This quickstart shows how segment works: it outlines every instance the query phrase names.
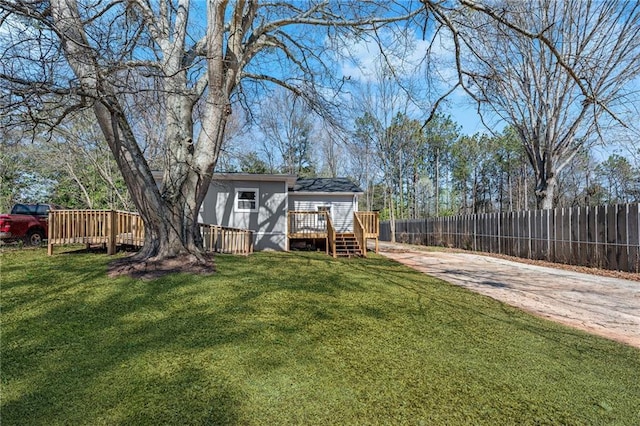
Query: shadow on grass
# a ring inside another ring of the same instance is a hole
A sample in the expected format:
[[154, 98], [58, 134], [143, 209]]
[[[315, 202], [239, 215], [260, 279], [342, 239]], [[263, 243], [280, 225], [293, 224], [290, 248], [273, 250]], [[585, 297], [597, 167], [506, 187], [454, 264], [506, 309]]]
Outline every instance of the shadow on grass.
[[[211, 277], [172, 275], [150, 282], [123, 278], [107, 279], [105, 272], [109, 257], [83, 253], [32, 259], [20, 265], [6, 267], [10, 272], [3, 281], [3, 383], [10, 391], [3, 394], [2, 417], [5, 424], [38, 424], [49, 418], [64, 423], [112, 423], [154, 424], [181, 423], [232, 424], [237, 422], [237, 411], [246, 399], [242, 384], [242, 371], [260, 374], [291, 362], [291, 347], [304, 347], [299, 356], [312, 364], [317, 361], [310, 329], [315, 323], [348, 316], [334, 299], [339, 292], [362, 291], [361, 284], [341, 280], [340, 269], [326, 267], [328, 260], [315, 254], [294, 256], [268, 255], [249, 257], [218, 256], [216, 261], [223, 265], [221, 272]], [[373, 309], [356, 310], [362, 314], [380, 318], [382, 314]], [[26, 273], [25, 266], [38, 264]]]
[[[592, 356], [594, 349], [624, 352], [617, 345], [584, 339], [581, 334], [535, 319], [497, 302], [420, 274], [383, 257], [335, 260], [317, 253], [263, 253], [248, 257], [217, 256], [218, 273], [210, 277], [171, 275], [152, 281], [106, 278], [107, 256], [89, 255], [43, 257], [19, 256], [7, 263], [12, 272], [3, 276], [2, 313], [2, 424], [257, 424], [265, 421], [255, 413], [275, 407], [289, 394], [326, 398], [324, 384], [316, 384], [324, 377], [371, 401], [362, 411], [372, 414], [369, 423], [381, 423], [382, 404], [420, 410], [434, 401], [432, 414], [475, 382], [485, 384], [471, 370], [487, 360], [490, 375], [502, 363], [520, 380], [521, 362], [533, 362], [542, 374], [553, 375], [554, 369], [544, 370], [546, 362], [566, 362], [566, 354]], [[526, 412], [560, 413], [565, 406], [534, 405]], [[496, 398], [511, 398], [511, 387], [528, 386], [500, 377], [507, 391]], [[487, 393], [482, 388], [468, 399], [467, 410], [481, 409], [474, 401]], [[253, 406], [256, 398], [274, 394], [258, 409]], [[344, 406], [357, 407], [359, 401], [348, 394]], [[444, 407], [443, 418], [456, 413], [459, 403], [450, 411]], [[421, 382], [414, 395], [406, 384]], [[428, 393], [432, 382], [441, 394]], [[540, 394], [549, 399], [548, 389], [540, 387]], [[310, 381], [307, 389], [298, 390], [304, 380]], [[408, 409], [406, 418], [411, 419], [414, 413]]]

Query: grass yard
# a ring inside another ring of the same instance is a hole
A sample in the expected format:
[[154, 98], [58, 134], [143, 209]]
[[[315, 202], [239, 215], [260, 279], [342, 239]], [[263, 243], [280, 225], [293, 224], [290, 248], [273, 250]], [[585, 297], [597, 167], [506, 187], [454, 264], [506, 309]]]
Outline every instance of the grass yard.
[[92, 254], [59, 254], [48, 258], [44, 249], [1, 253], [1, 425], [231, 424], [251, 425], [312, 424], [426, 424], [565, 424], [640, 425], [640, 351], [530, 316], [511, 307], [423, 275], [384, 258], [334, 260], [319, 253], [258, 253], [248, 257], [217, 256], [218, 273], [210, 277], [175, 275], [152, 281], [107, 278], [105, 274], [109, 256]]

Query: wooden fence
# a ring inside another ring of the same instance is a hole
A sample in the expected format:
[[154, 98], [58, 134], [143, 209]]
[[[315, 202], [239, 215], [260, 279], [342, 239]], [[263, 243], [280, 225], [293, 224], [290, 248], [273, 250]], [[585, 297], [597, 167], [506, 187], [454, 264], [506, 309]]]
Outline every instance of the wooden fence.
[[[140, 248], [144, 243], [144, 225], [140, 216], [136, 213], [108, 210], [53, 210], [49, 212], [48, 231], [48, 255], [53, 254], [53, 247], [57, 245], [72, 244], [101, 244], [106, 246], [108, 254], [115, 254], [117, 245], [128, 245]], [[252, 231], [241, 229], [221, 227], [216, 225], [200, 224], [200, 228], [205, 250], [212, 252], [238, 254], [248, 254], [253, 252], [253, 238]]]
[[[632, 272], [640, 272], [640, 223], [639, 204], [626, 204], [591, 207], [557, 208], [559, 209], [457, 216], [414, 220], [395, 220], [396, 241], [431, 246], [444, 246], [493, 253], [499, 253], [523, 258], [545, 260], [554, 262]], [[380, 240], [390, 241], [390, 223], [386, 221], [380, 224]]]

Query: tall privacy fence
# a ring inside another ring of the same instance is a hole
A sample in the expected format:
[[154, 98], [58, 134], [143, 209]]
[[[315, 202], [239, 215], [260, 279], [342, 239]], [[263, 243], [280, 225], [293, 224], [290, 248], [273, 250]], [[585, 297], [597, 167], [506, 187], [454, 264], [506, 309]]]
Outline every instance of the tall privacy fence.
[[[69, 244], [103, 244], [107, 249], [108, 254], [115, 254], [117, 245], [124, 245], [140, 247], [144, 244], [144, 225], [141, 218], [137, 213], [108, 210], [50, 210], [48, 221], [48, 254], [53, 255], [53, 246]], [[236, 254], [248, 254], [253, 252], [253, 233], [249, 230], [224, 227], [216, 225], [199, 224], [205, 250], [209, 252]]]
[[[632, 204], [569, 208], [469, 215], [423, 219], [395, 220], [396, 241], [429, 246], [442, 246], [509, 255], [523, 258], [633, 272], [640, 272], [640, 223], [639, 204]], [[380, 239], [384, 241], [392, 240], [389, 220], [380, 223]]]

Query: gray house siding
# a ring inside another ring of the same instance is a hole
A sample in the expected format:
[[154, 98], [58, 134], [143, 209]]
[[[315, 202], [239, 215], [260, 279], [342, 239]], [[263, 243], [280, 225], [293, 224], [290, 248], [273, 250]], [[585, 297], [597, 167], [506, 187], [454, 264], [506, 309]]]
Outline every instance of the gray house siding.
[[[254, 230], [254, 250], [286, 250], [287, 237], [286, 232], [286, 214], [288, 206], [288, 190], [286, 181], [222, 180], [212, 182], [201, 211], [201, 218], [203, 222], [230, 227]], [[238, 200], [238, 194], [250, 193], [257, 190], [257, 201], [254, 208], [249, 207], [252, 203], [248, 201], [244, 209], [239, 207]]]
[[353, 232], [353, 212], [357, 210], [357, 202], [354, 202], [354, 194], [341, 194], [313, 193], [299, 194], [301, 193], [289, 192], [289, 210], [302, 211], [317, 211], [319, 206], [331, 206], [331, 218], [337, 232]]

